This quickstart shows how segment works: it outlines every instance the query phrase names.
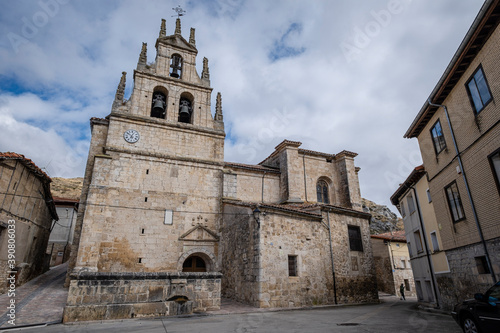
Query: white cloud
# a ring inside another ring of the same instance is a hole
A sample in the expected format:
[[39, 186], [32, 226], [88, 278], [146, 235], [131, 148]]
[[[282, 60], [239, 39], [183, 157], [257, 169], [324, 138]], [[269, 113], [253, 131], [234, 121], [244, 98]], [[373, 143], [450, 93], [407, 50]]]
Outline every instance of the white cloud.
[[[361, 192], [366, 198], [387, 204], [398, 183], [406, 178], [412, 165], [420, 163], [413, 152], [418, 152], [417, 140], [404, 140], [402, 136], [441, 75], [482, 4], [482, 0], [457, 3], [453, 1], [402, 1], [404, 10], [390, 17], [358, 52], [355, 58], [348, 62], [340, 46], [342, 42], [351, 42], [356, 30], [366, 31], [377, 21], [374, 14], [388, 9], [388, 0], [345, 2], [320, 0], [308, 1], [290, 0], [268, 1], [215, 0], [211, 1], [180, 1], [188, 14], [182, 18], [183, 35], [187, 37], [191, 26], [196, 28], [199, 74], [203, 57], [208, 56], [213, 92], [222, 91], [225, 126], [229, 134], [225, 150], [226, 160], [247, 163], [258, 163], [284, 138], [303, 141], [303, 148], [335, 153], [345, 149], [359, 152], [356, 162], [360, 168]], [[82, 175], [84, 162], [66, 164], [67, 156], [86, 157], [86, 152], [72, 155], [73, 147], [89, 141], [88, 119], [93, 116], [102, 117], [109, 113], [115, 90], [122, 71], [128, 71], [127, 92], [132, 88], [132, 76], [143, 41], [148, 43], [148, 61], [154, 61], [155, 53], [154, 45], [162, 18], [167, 18], [167, 34], [172, 33], [175, 25], [172, 8], [178, 5], [178, 1], [72, 1], [44, 0], [61, 3], [55, 13], [15, 52], [6, 35], [11, 32], [23, 37], [24, 18], [31, 21], [43, 8], [30, 2], [7, 2], [0, 14], [0, 74], [0, 128], [9, 136], [3, 136], [0, 148], [23, 153], [44, 165], [54, 156], [66, 168], [62, 171], [54, 170], [52, 176]], [[273, 59], [270, 54], [278, 41], [284, 47], [300, 50], [295, 56]]]

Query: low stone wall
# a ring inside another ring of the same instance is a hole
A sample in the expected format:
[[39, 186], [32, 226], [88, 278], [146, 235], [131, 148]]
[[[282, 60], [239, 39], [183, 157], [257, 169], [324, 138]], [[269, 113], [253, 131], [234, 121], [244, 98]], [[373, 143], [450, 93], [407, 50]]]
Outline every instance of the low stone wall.
[[198, 311], [216, 310], [220, 308], [221, 278], [223, 274], [214, 272], [206, 273], [164, 273], [146, 273], [142, 272], [132, 273], [102, 273], [82, 272], [78, 274], [71, 274], [71, 279], [67, 303], [64, 312], [63, 322], [114, 319], [121, 319], [139, 317], [148, 317], [187, 314]]

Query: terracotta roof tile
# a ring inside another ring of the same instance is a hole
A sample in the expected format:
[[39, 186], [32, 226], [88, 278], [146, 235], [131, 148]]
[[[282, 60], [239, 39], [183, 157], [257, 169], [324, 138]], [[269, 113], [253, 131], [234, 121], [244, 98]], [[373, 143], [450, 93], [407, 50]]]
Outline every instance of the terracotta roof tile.
[[0, 152], [0, 160], [5, 159], [14, 160], [18, 160], [24, 165], [38, 176], [44, 179], [48, 182], [50, 183], [51, 182], [51, 178], [35, 164], [32, 160], [25, 157], [24, 155], [12, 152]]

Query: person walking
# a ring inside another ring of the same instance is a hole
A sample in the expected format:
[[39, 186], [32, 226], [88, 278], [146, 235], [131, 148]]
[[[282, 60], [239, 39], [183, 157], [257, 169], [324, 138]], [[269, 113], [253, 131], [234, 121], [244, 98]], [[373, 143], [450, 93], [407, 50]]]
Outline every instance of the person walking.
[[400, 287], [400, 290], [401, 296], [400, 300], [406, 300], [405, 297], [405, 293], [404, 295], [405, 289], [403, 282]]

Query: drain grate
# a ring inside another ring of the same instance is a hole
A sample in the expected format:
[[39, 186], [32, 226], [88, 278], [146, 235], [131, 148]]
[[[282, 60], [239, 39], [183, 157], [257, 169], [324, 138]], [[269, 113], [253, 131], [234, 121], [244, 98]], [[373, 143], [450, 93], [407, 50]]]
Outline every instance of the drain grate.
[[358, 323], [341, 323], [337, 324], [337, 326], [357, 326], [361, 324]]

